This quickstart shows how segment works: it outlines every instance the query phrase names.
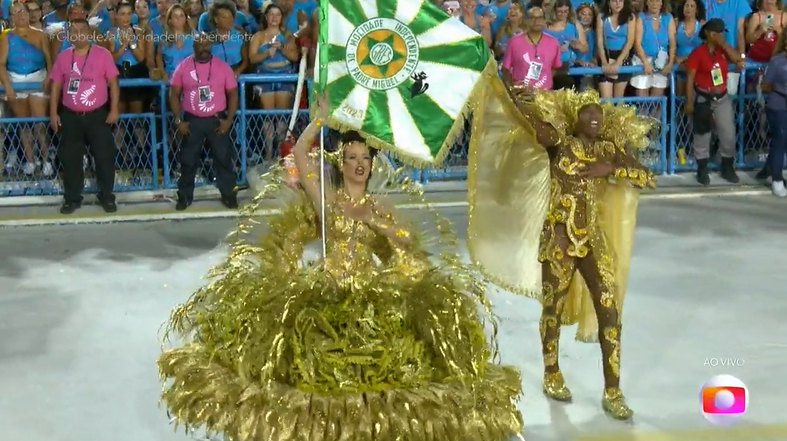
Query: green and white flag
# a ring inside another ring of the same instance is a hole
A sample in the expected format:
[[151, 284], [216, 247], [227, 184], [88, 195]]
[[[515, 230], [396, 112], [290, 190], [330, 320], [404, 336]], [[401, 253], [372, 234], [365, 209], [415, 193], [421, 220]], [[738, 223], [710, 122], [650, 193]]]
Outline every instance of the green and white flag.
[[497, 74], [495, 62], [483, 37], [456, 19], [450, 17], [429, 0], [329, 0], [320, 2], [319, 66], [315, 75], [319, 91], [327, 88], [330, 101], [329, 126], [343, 130], [357, 130], [364, 135], [371, 146], [390, 151], [406, 162], [423, 166], [439, 164], [464, 128], [464, 115], [473, 96], [484, 85], [485, 74]]

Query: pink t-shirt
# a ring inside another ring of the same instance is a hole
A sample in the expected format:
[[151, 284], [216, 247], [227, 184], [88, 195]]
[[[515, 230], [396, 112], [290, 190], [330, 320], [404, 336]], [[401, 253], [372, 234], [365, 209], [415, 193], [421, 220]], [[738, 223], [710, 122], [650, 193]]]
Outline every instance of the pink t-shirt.
[[108, 90], [108, 81], [118, 77], [119, 73], [111, 53], [107, 49], [93, 44], [86, 55], [77, 54], [72, 46], [58, 55], [53, 66], [51, 74], [51, 80], [62, 85], [62, 104], [71, 110], [77, 112], [88, 112], [104, 106], [107, 102], [109, 97]]
[[561, 68], [561, 50], [559, 40], [543, 32], [540, 42], [534, 45], [525, 33], [514, 36], [510, 40], [505, 51], [502, 64], [504, 68], [510, 71], [513, 79], [518, 85], [525, 85], [546, 90], [552, 89], [553, 83], [553, 69]]
[[176, 68], [171, 79], [171, 86], [182, 88], [181, 105], [183, 111], [196, 116], [209, 117], [226, 110], [226, 91], [236, 89], [238, 85], [233, 71], [229, 64], [217, 57], [212, 57], [208, 63], [197, 63], [192, 55], [183, 60]]

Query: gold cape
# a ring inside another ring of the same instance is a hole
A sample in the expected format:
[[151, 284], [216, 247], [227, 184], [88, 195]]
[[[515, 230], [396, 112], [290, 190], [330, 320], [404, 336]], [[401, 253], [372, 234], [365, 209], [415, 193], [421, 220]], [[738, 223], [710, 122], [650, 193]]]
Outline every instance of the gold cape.
[[[447, 440], [468, 441], [507, 441], [522, 431], [522, 419], [515, 402], [521, 393], [521, 377], [515, 369], [497, 364], [496, 338], [485, 335], [485, 324], [497, 329], [485, 291], [487, 285], [461, 264], [455, 253], [429, 259], [422, 253], [423, 234], [412, 228], [415, 245], [408, 249], [396, 248], [364, 225], [339, 215], [340, 209], [329, 210], [327, 259], [312, 265], [303, 263], [304, 248], [317, 238], [316, 212], [304, 195], [298, 193], [283, 204], [281, 213], [268, 219], [268, 231], [254, 240], [242, 240], [241, 232], [248, 234], [254, 223], [252, 210], [234, 238], [230, 257], [211, 272], [212, 281], [173, 312], [167, 330], [182, 341], [165, 349], [158, 362], [164, 387], [163, 400], [177, 422], [191, 429], [203, 428], [237, 441], [422, 441]], [[450, 225], [438, 224], [438, 230], [450, 229]], [[336, 201], [336, 209], [347, 201]]]
[[[541, 264], [538, 259], [540, 237], [549, 206], [550, 190], [550, 166], [546, 149], [537, 142], [532, 126], [521, 114], [509, 96], [501, 80], [494, 78], [480, 100], [487, 105], [478, 108], [473, 117], [470, 143], [468, 177], [469, 209], [468, 247], [472, 262], [494, 283], [511, 292], [541, 299]], [[625, 182], [610, 182], [601, 188], [599, 212], [600, 229], [606, 237], [615, 263], [617, 286], [617, 300], [621, 313], [627, 285], [636, 224], [639, 191]], [[576, 115], [583, 104], [599, 97], [571, 92], [544, 92], [537, 95], [535, 102], [541, 117], [556, 128], [560, 136], [565, 136], [574, 124], [567, 115]], [[576, 338], [581, 341], [597, 341], [598, 324], [589, 293], [581, 276], [575, 274], [561, 320], [563, 324], [579, 324]], [[603, 136], [618, 145], [643, 148], [643, 136], [648, 131], [630, 109], [605, 103]]]

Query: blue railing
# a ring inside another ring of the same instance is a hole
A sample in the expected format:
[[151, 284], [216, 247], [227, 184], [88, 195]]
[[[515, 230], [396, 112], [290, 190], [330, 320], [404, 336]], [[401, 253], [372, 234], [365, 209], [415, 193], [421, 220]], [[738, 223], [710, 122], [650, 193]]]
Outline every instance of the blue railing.
[[[175, 187], [178, 162], [175, 153], [178, 141], [170, 113], [160, 111], [167, 108], [168, 91], [166, 83], [142, 79], [120, 81], [122, 88], [144, 88], [150, 91], [156, 111], [123, 115], [118, 126], [117, 138], [119, 142], [117, 191], [170, 189]], [[60, 194], [60, 184], [56, 166], [53, 174], [44, 174], [46, 159], [39, 151], [28, 162], [21, 140], [23, 136], [37, 138], [40, 150], [49, 149], [49, 158], [55, 160], [54, 147], [41, 147], [41, 142], [57, 145], [57, 135], [49, 130], [47, 118], [0, 118], [0, 151], [5, 153], [5, 166], [0, 176], [0, 195]], [[261, 110], [251, 106], [254, 84], [296, 82], [297, 75], [251, 75], [240, 76], [240, 102], [232, 137], [237, 149], [238, 183], [246, 183], [249, 168], [275, 156], [271, 149], [276, 134], [283, 135], [292, 110]], [[660, 131], [653, 136], [651, 147], [642, 152], [642, 160], [657, 173], [664, 174], [693, 170], [694, 164], [691, 159], [684, 163], [679, 153], [682, 149], [690, 158], [691, 126], [689, 119], [682, 114], [683, 98], [675, 96], [676, 74], [670, 74], [670, 94], [666, 96], [622, 98], [612, 100], [636, 106], [640, 112], [661, 120]], [[749, 168], [761, 166], [767, 152], [768, 142], [756, 94], [746, 94], [746, 72], [742, 72], [737, 99], [738, 167]], [[438, 180], [461, 180], [467, 177], [467, 149], [470, 133], [466, 130], [449, 155], [445, 163], [438, 168], [412, 171], [413, 176], [424, 182]], [[569, 72], [573, 76], [601, 75], [601, 68], [572, 68]], [[201, 184], [210, 183], [212, 171], [208, 160], [203, 165]], [[14, 85], [17, 92], [40, 90], [40, 84], [33, 83]], [[295, 129], [297, 134], [308, 123], [308, 111], [300, 111], [300, 117]], [[620, 69], [621, 74], [642, 74], [642, 66], [625, 66]], [[40, 163], [36, 171], [22, 167], [25, 162]], [[91, 167], [87, 163], [87, 186], [91, 188]], [[759, 69], [761, 65], [747, 66], [748, 71]]]

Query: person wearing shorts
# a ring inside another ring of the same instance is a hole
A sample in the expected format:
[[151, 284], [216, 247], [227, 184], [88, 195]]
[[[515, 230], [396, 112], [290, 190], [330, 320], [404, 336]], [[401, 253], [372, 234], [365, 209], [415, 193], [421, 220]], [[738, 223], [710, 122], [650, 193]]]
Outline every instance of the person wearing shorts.
[[[256, 72], [260, 74], [291, 74], [295, 73], [294, 63], [300, 59], [300, 52], [296, 43], [296, 37], [285, 29], [284, 16], [282, 9], [274, 4], [270, 4], [264, 10], [261, 22], [260, 31], [254, 34], [249, 45], [249, 61], [251, 65], [256, 65]], [[266, 82], [255, 85], [254, 92], [259, 107], [266, 110], [280, 109], [290, 109], [293, 104], [293, 97], [295, 89], [295, 82]], [[283, 140], [286, 135], [286, 121], [280, 120], [274, 125], [270, 118], [266, 118], [263, 125], [264, 135], [264, 159], [269, 162], [273, 157], [273, 144], [275, 139]]]
[[[10, 9], [10, 16], [14, 26], [0, 41], [0, 79], [6, 91], [5, 97], [15, 118], [44, 117], [48, 115], [48, 97], [46, 93], [48, 72], [53, 64], [50, 56], [48, 36], [41, 30], [30, 26], [28, 4], [14, 1]], [[33, 175], [40, 165], [43, 176], [51, 176], [54, 172], [52, 164], [48, 159], [48, 154], [51, 149], [47, 129], [44, 123], [20, 123], [18, 127], [18, 135], [22, 145], [26, 162], [23, 168], [24, 175]], [[6, 169], [15, 169], [19, 158], [16, 145], [11, 145], [7, 156]], [[41, 91], [16, 91], [13, 86], [20, 83], [41, 83]], [[36, 155], [36, 143], [41, 151], [40, 157]]]
[[631, 0], [606, 0], [597, 19], [596, 27], [598, 51], [602, 69], [604, 73], [599, 82], [599, 93], [603, 98], [617, 97], [624, 97], [627, 83], [631, 79], [631, 74], [618, 74], [619, 68], [629, 64], [629, 59], [635, 40], [635, 34], [637, 19], [632, 10]]
[[[647, 0], [646, 5], [647, 10], [641, 13], [636, 27], [635, 46], [636, 55], [632, 64], [643, 66], [644, 74], [634, 76], [631, 80], [631, 85], [637, 90], [636, 94], [641, 97], [654, 96], [663, 96], [669, 84], [668, 78], [675, 60], [675, 39], [676, 29], [672, 15], [667, 12], [668, 4], [666, 0]], [[659, 114], [650, 115], [658, 118]]]

